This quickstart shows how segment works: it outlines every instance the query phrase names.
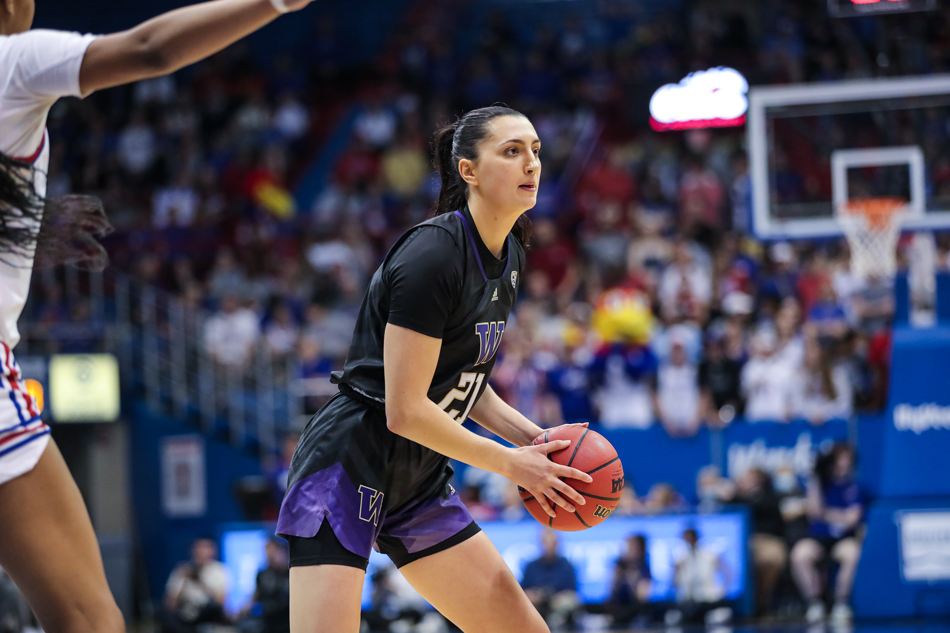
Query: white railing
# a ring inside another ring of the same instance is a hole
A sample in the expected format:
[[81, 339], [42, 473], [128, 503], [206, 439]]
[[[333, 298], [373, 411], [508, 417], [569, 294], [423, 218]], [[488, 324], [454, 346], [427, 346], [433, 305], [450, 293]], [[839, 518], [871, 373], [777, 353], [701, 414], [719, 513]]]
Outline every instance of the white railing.
[[[247, 367], [228, 366], [217, 362], [204, 349], [204, 330], [211, 313], [184, 304], [179, 298], [143, 283], [129, 275], [112, 269], [100, 274], [67, 268], [55, 271], [37, 271], [34, 286], [55, 283], [64, 290], [61, 304], [72, 310], [80, 302], [88, 302], [88, 317], [74, 329], [35, 321], [38, 299], [31, 299], [20, 321], [22, 338], [17, 355], [48, 355], [65, 346], [74, 346], [78, 337], [91, 346], [87, 351], [107, 351], [119, 357], [125, 398], [143, 399], [154, 413], [171, 416], [198, 426], [210, 435], [226, 438], [235, 446], [260, 450], [262, 455], [276, 451], [285, 432], [301, 429], [306, 421], [305, 398], [329, 398], [337, 389], [324, 377], [300, 378], [297, 355], [272, 356], [260, 340], [255, 346]], [[89, 339], [89, 330], [100, 332], [94, 341]], [[42, 297], [42, 292], [33, 292], [32, 297]]]

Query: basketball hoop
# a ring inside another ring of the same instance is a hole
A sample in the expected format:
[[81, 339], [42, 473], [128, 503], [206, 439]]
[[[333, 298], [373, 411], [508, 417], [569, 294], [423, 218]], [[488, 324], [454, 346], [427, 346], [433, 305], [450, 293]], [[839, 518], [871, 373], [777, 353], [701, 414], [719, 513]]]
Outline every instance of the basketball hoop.
[[852, 272], [862, 277], [874, 276], [881, 277], [892, 277], [896, 272], [896, 248], [901, 232], [902, 222], [907, 213], [908, 205], [906, 201], [896, 197], [883, 197], [879, 198], [856, 198], [838, 206], [836, 216], [848, 240], [851, 250]]

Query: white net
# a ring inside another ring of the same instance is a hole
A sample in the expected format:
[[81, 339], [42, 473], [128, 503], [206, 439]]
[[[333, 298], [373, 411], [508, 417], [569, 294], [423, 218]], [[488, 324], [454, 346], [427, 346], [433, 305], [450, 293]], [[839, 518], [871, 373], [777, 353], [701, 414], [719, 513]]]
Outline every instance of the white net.
[[852, 199], [837, 209], [837, 217], [848, 240], [851, 250], [852, 271], [862, 277], [893, 277], [896, 272], [897, 244], [901, 234], [901, 225], [907, 211], [907, 202], [897, 198]]

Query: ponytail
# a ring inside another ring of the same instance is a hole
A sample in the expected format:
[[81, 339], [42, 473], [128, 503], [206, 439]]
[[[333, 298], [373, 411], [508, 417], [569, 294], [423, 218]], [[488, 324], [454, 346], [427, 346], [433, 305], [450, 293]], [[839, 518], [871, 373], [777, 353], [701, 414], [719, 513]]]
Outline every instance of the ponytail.
[[42, 268], [68, 264], [92, 271], [101, 271], [108, 264], [108, 255], [96, 238], [107, 235], [113, 228], [106, 217], [101, 201], [96, 197], [81, 195], [69, 195], [50, 200], [39, 195], [33, 183], [36, 171], [33, 165], [0, 152], [0, 261], [16, 267], [16, 259], [33, 259], [35, 267]]
[[[441, 185], [437, 204], [433, 212], [433, 216], [451, 213], [467, 205], [468, 186], [459, 173], [458, 164], [462, 158], [474, 160], [478, 157], [478, 144], [488, 136], [488, 123], [495, 118], [503, 116], [524, 116], [521, 112], [502, 106], [491, 106], [470, 111], [457, 121], [446, 125], [437, 130], [434, 136], [434, 168], [440, 177]], [[512, 232], [525, 248], [530, 247], [531, 233], [531, 221], [524, 212], [517, 220]]]
[[467, 201], [467, 186], [458, 170], [458, 161], [453, 158], [455, 135], [459, 127], [459, 121], [441, 127], [435, 134], [435, 149], [434, 166], [440, 177], [441, 183], [437, 205], [434, 215], [440, 215], [453, 212], [463, 207]]

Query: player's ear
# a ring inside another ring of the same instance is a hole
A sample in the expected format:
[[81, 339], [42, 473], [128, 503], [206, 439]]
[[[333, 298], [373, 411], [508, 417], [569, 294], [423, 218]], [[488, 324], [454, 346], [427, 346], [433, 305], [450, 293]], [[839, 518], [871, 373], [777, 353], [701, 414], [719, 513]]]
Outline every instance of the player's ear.
[[476, 167], [475, 162], [470, 159], [466, 159], [462, 158], [459, 163], [459, 169], [462, 179], [468, 184], [472, 186], [477, 186], [478, 182], [476, 172]]

